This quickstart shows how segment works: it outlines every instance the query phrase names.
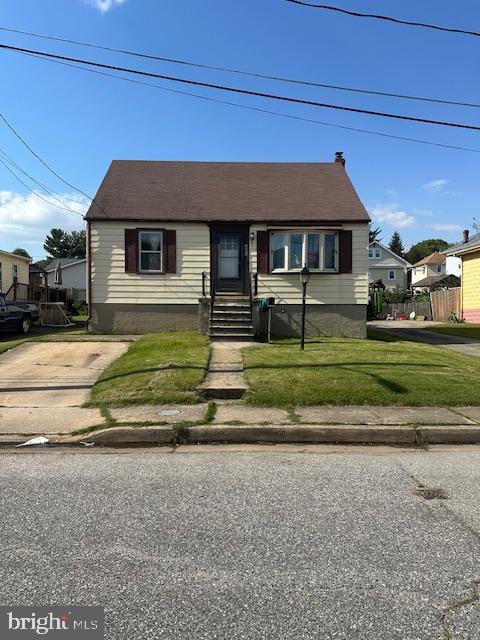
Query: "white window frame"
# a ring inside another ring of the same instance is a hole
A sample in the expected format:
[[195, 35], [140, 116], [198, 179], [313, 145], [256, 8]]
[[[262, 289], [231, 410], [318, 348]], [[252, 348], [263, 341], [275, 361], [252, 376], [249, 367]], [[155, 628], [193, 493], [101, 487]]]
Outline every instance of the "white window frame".
[[[396, 270], [390, 269], [388, 275], [388, 279], [390, 280], [394, 280], [396, 279], [396, 275], [395, 271]], [[392, 273], [393, 275], [393, 276], [391, 275]]]
[[371, 260], [374, 256], [374, 251], [373, 249], [369, 249], [368, 256]]
[[379, 249], [375, 249], [375, 253], [374, 257], [377, 258], [381, 258], [381, 250]]
[[[269, 241], [270, 245], [270, 257], [271, 273], [299, 273], [307, 261], [307, 251], [308, 243], [307, 236], [310, 234], [316, 234], [320, 236], [319, 243], [319, 268], [309, 268], [310, 272], [327, 273], [339, 273], [339, 235], [338, 231], [321, 231], [314, 229], [309, 230], [279, 230], [270, 233]], [[301, 266], [297, 268], [289, 268], [290, 235], [303, 235], [302, 246], [302, 257]], [[274, 234], [285, 234], [284, 253], [284, 268], [273, 268], [273, 244], [272, 239]], [[326, 269], [324, 266], [325, 252], [325, 235], [335, 235], [335, 267]]]
[[437, 273], [441, 273], [442, 271], [442, 265], [440, 264], [438, 265], [437, 266]]
[[[138, 269], [139, 273], [148, 273], [159, 274], [164, 273], [164, 244], [163, 229], [143, 229], [138, 231]], [[160, 251], [142, 250], [142, 235], [148, 233], [155, 233], [160, 234], [161, 240], [161, 247]], [[141, 265], [142, 263], [142, 255], [147, 253], [156, 254], [160, 253], [160, 270], [146, 269], [142, 269]]]
[[12, 276], [14, 280], [16, 278], [18, 281], [18, 264], [12, 264]]

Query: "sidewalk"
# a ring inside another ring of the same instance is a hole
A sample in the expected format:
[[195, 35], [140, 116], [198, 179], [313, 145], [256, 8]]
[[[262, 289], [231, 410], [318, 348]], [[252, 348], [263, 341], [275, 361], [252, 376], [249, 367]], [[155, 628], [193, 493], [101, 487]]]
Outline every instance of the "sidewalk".
[[326, 443], [422, 445], [430, 443], [480, 443], [480, 407], [421, 407], [333, 406], [299, 407], [290, 412], [277, 408], [257, 408], [230, 402], [220, 402], [215, 405], [211, 404], [160, 406], [140, 406], [112, 409], [100, 415], [98, 410], [75, 408], [70, 414], [68, 423], [55, 431], [48, 427], [48, 421], [39, 419], [38, 410], [30, 410], [28, 417], [22, 409], [0, 407], [0, 446], [22, 443], [34, 436], [43, 435], [55, 442], [67, 443], [92, 442], [109, 445], [204, 443], [226, 442], [235, 443]]

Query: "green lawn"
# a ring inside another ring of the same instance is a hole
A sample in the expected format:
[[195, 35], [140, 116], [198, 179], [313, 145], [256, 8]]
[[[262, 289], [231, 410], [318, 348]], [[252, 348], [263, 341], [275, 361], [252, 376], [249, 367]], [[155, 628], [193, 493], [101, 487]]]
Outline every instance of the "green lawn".
[[302, 354], [297, 340], [278, 341], [269, 347], [243, 350], [247, 379], [250, 389], [245, 398], [250, 405], [287, 407], [298, 405], [332, 404], [337, 405], [363, 404], [380, 405], [432, 406], [480, 405], [480, 358], [471, 357], [440, 348], [408, 341], [387, 341], [389, 336], [381, 336], [376, 340], [373, 335], [369, 340], [337, 338], [321, 338], [309, 341]]
[[433, 332], [476, 339], [480, 339], [480, 324], [452, 323], [448, 324], [445, 324], [428, 327], [426, 330]]
[[102, 374], [92, 390], [89, 405], [102, 406], [117, 406], [141, 404], [160, 404], [177, 403], [192, 404], [201, 401], [195, 389], [203, 380], [209, 360], [210, 347], [208, 338], [195, 332], [169, 332], [156, 334], [148, 334], [133, 343], [125, 354], [111, 364]]

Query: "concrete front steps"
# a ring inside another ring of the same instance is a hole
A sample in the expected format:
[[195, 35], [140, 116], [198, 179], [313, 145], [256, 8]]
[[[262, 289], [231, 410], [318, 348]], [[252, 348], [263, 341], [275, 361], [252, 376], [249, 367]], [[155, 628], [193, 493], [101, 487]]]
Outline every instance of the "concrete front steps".
[[254, 334], [250, 301], [247, 296], [242, 296], [233, 295], [229, 296], [220, 296], [215, 298], [214, 303], [213, 312], [210, 318], [209, 331], [209, 335], [212, 340], [235, 341], [248, 341], [253, 340]]

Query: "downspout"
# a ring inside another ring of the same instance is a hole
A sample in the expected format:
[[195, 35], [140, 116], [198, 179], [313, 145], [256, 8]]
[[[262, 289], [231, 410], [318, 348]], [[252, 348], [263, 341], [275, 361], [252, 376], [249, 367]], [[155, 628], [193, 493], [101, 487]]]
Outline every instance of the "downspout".
[[87, 266], [87, 303], [88, 307], [87, 326], [87, 330], [89, 330], [89, 325], [91, 320], [92, 314], [92, 296], [91, 273], [91, 224], [90, 220], [86, 220], [87, 228], [87, 244], [86, 248]]

